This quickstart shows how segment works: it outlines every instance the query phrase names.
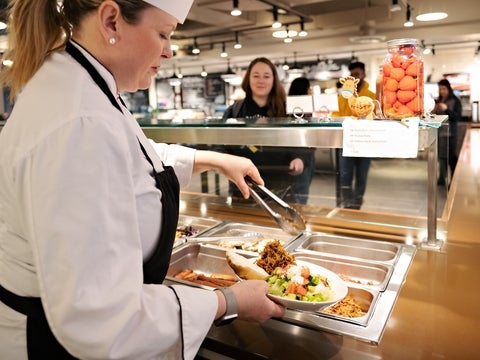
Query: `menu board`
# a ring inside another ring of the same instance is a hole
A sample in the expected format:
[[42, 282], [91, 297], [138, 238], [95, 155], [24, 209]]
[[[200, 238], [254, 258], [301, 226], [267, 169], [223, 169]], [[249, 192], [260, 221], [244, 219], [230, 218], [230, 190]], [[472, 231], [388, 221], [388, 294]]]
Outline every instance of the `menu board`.
[[182, 80], [181, 90], [182, 92], [182, 108], [195, 109], [199, 109], [204, 108], [207, 101], [204, 95], [205, 89], [205, 79], [202, 77], [184, 77]]
[[205, 96], [210, 99], [214, 99], [218, 97], [219, 96], [224, 96], [225, 92], [225, 83], [221, 78], [220, 76], [210, 76], [212, 77], [207, 77], [205, 80]]

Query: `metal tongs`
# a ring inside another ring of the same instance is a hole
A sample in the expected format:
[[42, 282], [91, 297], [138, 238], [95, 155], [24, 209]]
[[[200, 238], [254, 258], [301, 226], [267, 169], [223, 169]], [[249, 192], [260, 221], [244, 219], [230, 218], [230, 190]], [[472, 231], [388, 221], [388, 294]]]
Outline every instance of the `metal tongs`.
[[[250, 193], [254, 200], [274, 219], [282, 230], [293, 235], [297, 235], [301, 230], [305, 230], [306, 226], [303, 218], [297, 210], [292, 207], [264, 186], [258, 184], [246, 175], [245, 179], [250, 189]], [[283, 214], [281, 214], [272, 209], [259, 194], [258, 191], [263, 192], [269, 199], [273, 200], [274, 204], [281, 210]]]

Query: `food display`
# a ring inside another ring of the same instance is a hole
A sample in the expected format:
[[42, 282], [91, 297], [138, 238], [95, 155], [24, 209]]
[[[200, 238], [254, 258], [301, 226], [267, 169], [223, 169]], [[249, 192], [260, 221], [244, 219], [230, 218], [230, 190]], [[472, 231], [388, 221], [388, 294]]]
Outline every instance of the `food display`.
[[196, 272], [191, 269], [186, 269], [174, 275], [174, 278], [183, 280], [215, 288], [229, 286], [233, 285], [239, 281], [239, 279], [233, 275], [216, 273], [210, 275], [206, 275], [202, 273]]
[[197, 235], [200, 231], [201, 230], [197, 229], [192, 225], [184, 225], [182, 226], [178, 226], [176, 230], [176, 233], [175, 238], [178, 239], [193, 236]]
[[276, 268], [285, 268], [290, 265], [295, 263], [295, 259], [292, 255], [287, 252], [279, 241], [272, 241], [266, 245], [264, 249], [260, 252], [260, 258], [256, 262], [257, 265], [263, 269], [269, 274], [273, 274]]
[[295, 300], [315, 302], [323, 302], [333, 300], [334, 296], [328, 277], [319, 274], [315, 275], [311, 274], [309, 266], [303, 266], [291, 264], [284, 268], [278, 268], [268, 277], [267, 281], [269, 285], [269, 294]]
[[268, 296], [275, 301], [293, 309], [312, 311], [318, 311], [335, 303], [347, 295], [348, 288], [339, 276], [323, 267], [296, 260], [294, 256], [288, 253], [278, 240], [267, 244], [258, 259], [247, 259], [241, 255], [230, 252], [226, 254], [227, 262], [237, 275], [245, 279], [265, 279], [269, 285]]
[[247, 280], [255, 280], [253, 279], [263, 280], [267, 279], [269, 275], [264, 269], [260, 267], [252, 261], [241, 255], [232, 251], [226, 251], [226, 259], [229, 265], [235, 272], [240, 278]]
[[278, 239], [272, 238], [260, 238], [252, 240], [243, 240], [221, 241], [217, 243], [218, 246], [230, 249], [234, 249], [254, 252], [258, 252], [258, 253], [262, 252], [266, 245], [272, 242], [279, 241]]
[[347, 295], [347, 296], [335, 304], [327, 308], [322, 310], [322, 312], [329, 314], [346, 317], [351, 318], [360, 317], [366, 315], [367, 312], [363, 310], [361, 306], [357, 300], [351, 295]]
[[278, 228], [268, 227], [252, 224], [231, 222], [233, 223], [226, 223], [222, 226], [216, 227], [210, 231], [202, 235], [202, 237], [223, 237], [224, 239], [214, 242], [207, 242], [211, 245], [227, 249], [246, 251], [254, 253], [258, 253], [262, 252], [265, 246], [272, 241], [279, 241], [284, 247], [295, 238]]
[[418, 42], [416, 39], [398, 39], [387, 42], [388, 54], [384, 62], [382, 71], [383, 75], [382, 102], [382, 107], [384, 115], [388, 118], [395, 118], [400, 119], [408, 117], [419, 116], [423, 116], [424, 100], [424, 64], [422, 59], [417, 52]]

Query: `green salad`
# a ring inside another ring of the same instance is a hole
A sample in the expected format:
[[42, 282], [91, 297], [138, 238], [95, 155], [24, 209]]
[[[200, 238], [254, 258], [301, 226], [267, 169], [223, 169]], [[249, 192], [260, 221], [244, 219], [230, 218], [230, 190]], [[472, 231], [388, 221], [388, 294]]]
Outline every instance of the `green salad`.
[[329, 280], [325, 276], [319, 275], [312, 275], [309, 268], [306, 266], [291, 265], [285, 269], [281, 268], [277, 268], [267, 279], [269, 286], [269, 294], [295, 300], [314, 302], [321, 302], [333, 300], [334, 295]]

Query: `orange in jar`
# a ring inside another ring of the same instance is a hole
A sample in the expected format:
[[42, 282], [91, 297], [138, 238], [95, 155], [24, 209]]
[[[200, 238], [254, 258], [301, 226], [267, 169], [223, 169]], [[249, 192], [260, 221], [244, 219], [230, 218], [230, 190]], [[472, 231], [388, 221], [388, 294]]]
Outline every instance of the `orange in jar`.
[[405, 71], [401, 68], [392, 68], [389, 77], [398, 81], [402, 80], [405, 75]]
[[408, 75], [406, 75], [399, 81], [399, 85], [398, 86], [400, 90], [415, 90], [417, 86], [417, 82], [416, 81], [412, 76]]
[[404, 104], [406, 104], [417, 96], [416, 92], [411, 90], [399, 90], [397, 93], [397, 97], [400, 102]]
[[394, 79], [390, 78], [386, 78], [384, 82], [384, 91], [397, 91], [398, 89], [398, 81]]

